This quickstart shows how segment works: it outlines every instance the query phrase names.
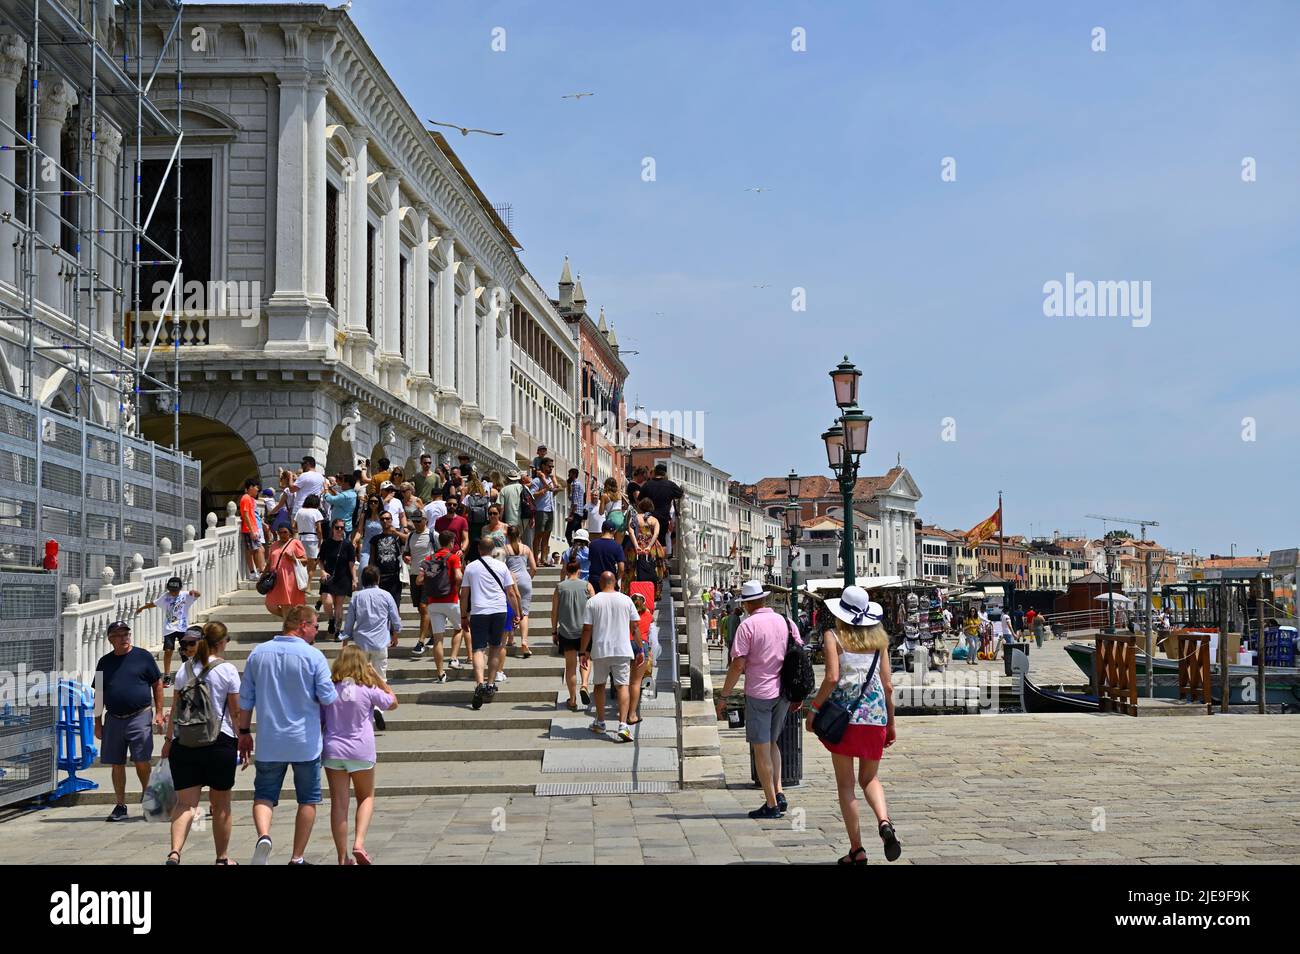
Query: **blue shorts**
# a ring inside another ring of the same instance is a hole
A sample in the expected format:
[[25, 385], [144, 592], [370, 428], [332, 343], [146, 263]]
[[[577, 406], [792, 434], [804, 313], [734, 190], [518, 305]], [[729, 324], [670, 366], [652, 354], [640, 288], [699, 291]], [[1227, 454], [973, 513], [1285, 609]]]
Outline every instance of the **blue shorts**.
[[472, 650], [476, 652], [483, 651], [489, 648], [496, 649], [502, 645], [503, 636], [506, 630], [507, 613], [502, 613], [471, 615], [470, 620], [471, 642]]
[[291, 762], [255, 761], [255, 772], [254, 797], [256, 801], [268, 802], [274, 807], [278, 804], [287, 770], [292, 764], [296, 799], [298, 805], [316, 805], [322, 802], [321, 779], [321, 761], [319, 757], [311, 761]]

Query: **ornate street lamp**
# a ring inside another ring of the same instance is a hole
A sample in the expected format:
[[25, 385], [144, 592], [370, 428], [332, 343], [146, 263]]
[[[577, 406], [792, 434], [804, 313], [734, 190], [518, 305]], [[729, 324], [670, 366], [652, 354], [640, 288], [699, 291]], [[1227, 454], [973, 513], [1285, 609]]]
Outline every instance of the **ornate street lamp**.
[[867, 449], [869, 428], [872, 418], [857, 407], [858, 383], [862, 373], [845, 356], [844, 360], [830, 372], [834, 387], [836, 405], [843, 411], [839, 418], [822, 436], [826, 449], [828, 463], [838, 482], [843, 502], [843, 539], [841, 547], [841, 559], [846, 587], [856, 583], [856, 572], [853, 527], [853, 496], [859, 471], [860, 459]]
[[794, 500], [799, 498], [801, 485], [801, 478], [793, 469], [787, 477], [788, 500]]
[[837, 406], [843, 409], [856, 404], [857, 400], [858, 382], [862, 373], [851, 363], [846, 355], [841, 363], [829, 373], [832, 378]]
[[[784, 513], [784, 524], [787, 532], [789, 543], [790, 589], [790, 611], [792, 619], [798, 620], [797, 572], [796, 549], [800, 535], [801, 509], [793, 494], [788, 501]], [[794, 476], [792, 486], [797, 486], [798, 478]]]

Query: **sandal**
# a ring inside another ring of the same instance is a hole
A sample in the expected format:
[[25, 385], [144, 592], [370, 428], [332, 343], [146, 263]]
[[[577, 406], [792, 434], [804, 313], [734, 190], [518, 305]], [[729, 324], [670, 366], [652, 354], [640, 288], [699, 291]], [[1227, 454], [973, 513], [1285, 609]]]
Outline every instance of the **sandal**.
[[233, 866], [238, 865], [238, 862], [231, 861], [228, 857], [226, 858], [218, 858], [214, 863], [215, 865], [224, 866]]
[[887, 818], [879, 824], [879, 834], [884, 844], [884, 852], [888, 861], [893, 862], [901, 856], [902, 850], [901, 845], [897, 838], [894, 826]]
[[528, 659], [533, 655], [530, 649], [526, 645], [520, 647], [520, 657], [524, 659]]
[[864, 865], [868, 864], [868, 859], [864, 848], [859, 847], [850, 851], [849, 854], [839, 859], [837, 863], [841, 865]]
[[643, 718], [639, 717], [635, 719], [628, 718], [626, 725], [633, 726], [640, 724], [643, 720]]
[[[181, 852], [173, 850], [168, 853], [165, 863], [167, 865], [179, 865], [181, 858]], [[172, 856], [175, 856], [175, 861], [172, 860]]]
[[372, 865], [373, 861], [364, 848], [353, 848], [353, 856], [357, 864], [363, 866]]
[[579, 711], [579, 704], [575, 701], [571, 700], [567, 704], [568, 711], [575, 712]]

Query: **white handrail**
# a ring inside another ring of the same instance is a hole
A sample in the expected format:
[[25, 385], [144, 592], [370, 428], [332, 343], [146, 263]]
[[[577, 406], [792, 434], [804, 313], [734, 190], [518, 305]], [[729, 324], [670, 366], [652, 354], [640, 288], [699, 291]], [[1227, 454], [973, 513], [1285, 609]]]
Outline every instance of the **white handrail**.
[[217, 604], [219, 598], [237, 589], [242, 570], [238, 518], [231, 503], [223, 526], [219, 526], [216, 513], [208, 513], [203, 540], [196, 539], [193, 525], [187, 525], [180, 552], [173, 552], [171, 541], [161, 541], [158, 566], [145, 569], [140, 554], [135, 555], [129, 581], [113, 585], [113, 569], [106, 566], [97, 599], [79, 603], [80, 593], [75, 585], [69, 586], [62, 618], [62, 669], [67, 677], [91, 685], [98, 660], [109, 651], [106, 635], [109, 624], [122, 618], [132, 625], [133, 644], [154, 653], [162, 646], [162, 613], [147, 611], [137, 617], [136, 612], [143, 604], [155, 601], [165, 592], [166, 579], [179, 575], [186, 588], [201, 592], [190, 613], [193, 617]]

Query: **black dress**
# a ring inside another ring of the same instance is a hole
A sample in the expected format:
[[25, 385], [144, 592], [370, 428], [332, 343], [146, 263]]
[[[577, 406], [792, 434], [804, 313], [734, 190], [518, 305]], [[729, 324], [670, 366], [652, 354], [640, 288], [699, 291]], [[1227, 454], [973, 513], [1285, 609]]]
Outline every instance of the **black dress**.
[[324, 573], [330, 574], [329, 580], [322, 583], [321, 592], [340, 597], [350, 596], [353, 591], [353, 565], [356, 561], [355, 550], [350, 540], [346, 538], [337, 541], [331, 537], [320, 546], [319, 562]]

